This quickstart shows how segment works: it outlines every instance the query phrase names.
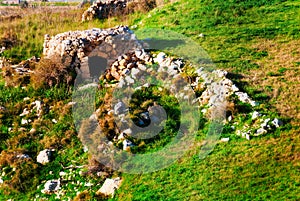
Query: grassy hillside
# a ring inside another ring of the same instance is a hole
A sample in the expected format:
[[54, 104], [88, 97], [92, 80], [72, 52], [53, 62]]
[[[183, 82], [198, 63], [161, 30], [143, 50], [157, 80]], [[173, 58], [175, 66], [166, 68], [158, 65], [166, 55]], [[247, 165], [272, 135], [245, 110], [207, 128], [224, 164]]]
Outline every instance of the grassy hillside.
[[[136, 25], [143, 27], [158, 27], [164, 29], [170, 29], [188, 36], [198, 42], [209, 54], [218, 67], [232, 72], [232, 78], [256, 100], [258, 100], [271, 111], [278, 112], [284, 117], [289, 118], [293, 127], [279, 131], [273, 135], [247, 141], [235, 139], [226, 144], [218, 144], [212, 154], [203, 160], [198, 159], [197, 150], [188, 154], [179, 162], [164, 170], [150, 174], [136, 175], [125, 175], [125, 181], [118, 193], [117, 200], [298, 200], [300, 191], [299, 157], [300, 152], [299, 135], [299, 110], [300, 106], [299, 91], [299, 64], [300, 58], [299, 37], [300, 3], [296, 1], [214, 1], [184, 0], [162, 8], [153, 10], [148, 15], [137, 20]], [[198, 37], [202, 32], [205, 37]]]
[[[249, 141], [233, 135], [228, 143], [220, 143], [208, 157], [202, 160], [199, 159], [199, 147], [192, 150], [176, 163], [166, 169], [152, 173], [139, 175], [121, 174], [124, 181], [113, 200], [299, 200], [300, 190], [300, 96], [300, 71], [300, 1], [267, 0], [245, 1], [233, 0], [229, 1], [213, 0], [183, 0], [157, 8], [146, 14], [138, 13], [127, 16], [116, 17], [105, 20], [98, 20], [80, 23], [80, 12], [74, 10], [59, 12], [47, 9], [35, 13], [28, 9], [21, 19], [0, 22], [0, 39], [9, 36], [17, 42], [3, 54], [15, 62], [31, 57], [32, 55], [41, 56], [44, 34], [52, 35], [69, 30], [81, 30], [94, 27], [111, 27], [119, 24], [136, 25], [136, 29], [147, 28], [158, 28], [176, 31], [194, 40], [207, 51], [218, 68], [230, 71], [230, 78], [235, 81], [238, 87], [245, 91], [255, 100], [260, 101], [260, 107], [265, 108], [270, 114], [278, 113], [287, 124], [270, 135], [255, 138]], [[84, 183], [88, 182], [101, 184], [101, 179], [79, 173], [79, 169], [67, 169], [71, 165], [87, 165], [88, 156], [78, 138], [73, 123], [70, 108], [67, 104], [71, 99], [71, 93], [63, 88], [56, 88], [35, 90], [32, 86], [11, 88], [5, 87], [1, 77], [0, 88], [0, 106], [7, 108], [9, 112], [0, 112], [0, 150], [3, 155], [0, 159], [0, 164], [6, 164], [5, 157], [9, 158], [13, 152], [27, 153], [35, 160], [36, 154], [44, 148], [53, 147], [58, 151], [54, 161], [45, 166], [38, 166], [30, 160], [27, 165], [11, 164], [11, 167], [18, 167], [15, 172], [10, 168], [0, 170], [8, 173], [5, 178], [10, 177], [14, 179], [10, 186], [0, 189], [0, 199], [31, 200], [41, 193], [43, 181], [56, 178], [62, 170], [73, 176], [65, 189], [66, 193], [62, 197], [76, 198], [77, 192], [89, 191], [91, 199], [97, 200], [96, 192], [101, 186], [84, 187]], [[34, 122], [33, 126], [24, 126], [26, 130], [19, 130], [21, 119], [18, 115], [35, 100], [43, 100], [47, 106], [52, 108], [42, 120]], [[42, 199], [55, 200], [55, 195], [45, 195]], [[23, 102], [24, 97], [29, 97], [31, 101]], [[36, 129], [36, 133], [29, 133], [32, 127]], [[56, 119], [59, 123], [54, 123], [51, 119]], [[12, 132], [7, 131], [13, 125]], [[199, 36], [203, 33], [204, 37]]]

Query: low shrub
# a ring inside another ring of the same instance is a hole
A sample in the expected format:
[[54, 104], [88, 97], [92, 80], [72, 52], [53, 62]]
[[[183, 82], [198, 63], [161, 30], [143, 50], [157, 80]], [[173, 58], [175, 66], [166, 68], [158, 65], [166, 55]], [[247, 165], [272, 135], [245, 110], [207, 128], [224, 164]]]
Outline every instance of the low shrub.
[[45, 87], [46, 88], [56, 87], [64, 85], [70, 86], [73, 85], [74, 80], [76, 76], [76, 72], [74, 68], [72, 67], [71, 66], [72, 59], [69, 57], [64, 58], [57, 55], [55, 56], [50, 57], [52, 58], [42, 58], [38, 64], [37, 63], [35, 71], [32, 75], [31, 78], [31, 82], [34, 87], [37, 88]]
[[135, 12], [148, 12], [156, 7], [156, 5], [157, 5], [155, 0], [140, 0], [137, 2], [129, 2], [127, 6], [126, 11], [127, 14]]
[[[34, 163], [34, 161], [30, 158], [22, 158], [17, 156], [20, 156], [24, 150], [10, 150], [8, 151], [2, 151], [0, 155], [0, 167], [6, 167], [5, 175], [4, 180], [4, 183], [3, 183], [5, 191], [4, 192], [8, 194], [12, 192], [26, 192], [35, 188], [38, 183], [38, 179], [36, 176], [38, 172], [38, 165]], [[5, 180], [6, 176], [10, 180]]]
[[6, 30], [8, 31], [5, 31], [0, 39], [0, 48], [5, 47], [5, 49], [9, 49], [16, 45], [20, 44], [20, 42], [18, 38], [16, 33], [15, 32], [11, 30]]

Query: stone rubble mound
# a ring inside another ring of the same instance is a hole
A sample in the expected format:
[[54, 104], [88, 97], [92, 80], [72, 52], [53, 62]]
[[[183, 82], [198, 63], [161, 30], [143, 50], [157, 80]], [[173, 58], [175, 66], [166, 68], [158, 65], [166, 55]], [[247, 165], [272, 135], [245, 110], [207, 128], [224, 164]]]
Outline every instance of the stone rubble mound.
[[82, 61], [84, 57], [85, 57], [103, 42], [109, 42], [113, 36], [124, 34], [130, 34], [133, 32], [126, 26], [118, 26], [118, 27], [106, 29], [93, 28], [93, 29], [81, 31], [72, 31], [61, 33], [51, 37], [47, 34], [45, 35], [43, 47], [43, 55], [46, 57], [50, 57], [56, 54], [62, 56], [69, 56], [73, 58], [75, 57]]
[[[171, 57], [162, 52], [155, 55], [145, 50], [141, 41], [138, 41], [133, 32], [126, 26], [117, 26], [117, 27], [106, 29], [100, 29], [94, 28], [89, 30], [79, 31], [70, 31], [53, 36], [45, 35], [43, 54], [46, 58], [50, 58], [55, 55], [72, 58], [72, 65], [76, 68], [78, 75], [85, 79], [92, 78], [96, 80], [100, 79], [104, 81], [106, 87], [121, 88], [127, 86], [134, 86], [136, 82], [142, 76], [146, 74], [151, 74], [155, 76], [159, 73], [165, 73], [169, 80], [175, 80], [180, 77], [184, 70], [185, 62], [178, 58]], [[234, 96], [239, 101], [246, 104], [250, 104], [253, 109], [253, 126], [237, 129], [238, 126], [234, 125], [231, 127], [236, 129], [236, 134], [248, 139], [252, 136], [256, 136], [264, 134], [282, 125], [282, 122], [278, 119], [269, 119], [255, 110], [258, 105], [258, 103], [251, 99], [247, 93], [241, 92], [237, 86], [227, 77], [227, 72], [222, 70], [215, 70], [210, 72], [202, 68], [198, 68], [195, 73], [197, 76], [190, 80], [189, 85], [193, 90], [201, 90], [201, 95], [190, 101], [199, 103], [203, 113], [208, 114], [221, 103], [229, 102], [230, 97]], [[25, 74], [22, 69], [27, 69], [27, 73], [31, 72], [27, 65], [32, 61], [38, 62], [38, 58], [33, 58], [13, 67], [15, 71], [21, 74]], [[110, 117], [105, 119], [111, 119], [113, 114], [114, 108], [110, 107], [104, 107], [102, 115]], [[100, 70], [98, 59], [93, 66], [89, 61], [96, 57], [103, 59], [104, 64]], [[178, 98], [189, 99], [189, 95], [184, 92], [178, 94]], [[121, 130], [125, 130], [129, 128], [125, 128], [120, 130], [116, 130], [114, 138], [122, 134]], [[235, 122], [234, 115], [228, 116], [228, 122]], [[25, 125], [29, 123], [26, 118], [21, 124]], [[158, 65], [158, 69], [153, 69], [150, 65]], [[21, 115], [25, 117], [28, 111], [24, 111]], [[125, 115], [119, 111], [115, 111], [118, 115]], [[140, 124], [144, 124], [146, 120], [142, 118]], [[172, 83], [168, 83], [172, 89]], [[148, 87], [146, 85], [138, 87]], [[145, 116], [149, 115], [145, 113]], [[126, 145], [131, 143], [125, 143]]]
[[[132, 31], [126, 26], [117, 26], [117, 27], [106, 29], [102, 29], [94, 28], [89, 30], [79, 31], [72, 31], [61, 33], [51, 37], [46, 33], [43, 46], [43, 56], [48, 59], [57, 56], [62, 58], [71, 59], [71, 69], [75, 69], [77, 72], [81, 72], [82, 78], [90, 77], [91, 69], [89, 69], [88, 58], [95, 56], [102, 57], [109, 66], [115, 59], [128, 49], [135, 49], [138, 44], [129, 42], [128, 41], [136, 40]], [[16, 65], [10, 65], [4, 72], [4, 77], [8, 79], [7, 83], [11, 83], [14, 77], [29, 77], [35, 71], [31, 67], [40, 61], [40, 58], [33, 57]], [[123, 41], [127, 41], [125, 45]], [[14, 85], [19, 83], [12, 83]]]
[[109, 0], [105, 1], [101, 0], [97, 0], [93, 2], [93, 3], [82, 15], [82, 22], [91, 20], [95, 18], [102, 19], [104, 19], [122, 12], [123, 11], [124, 11], [127, 6], [128, 3], [134, 1], [132, 0]]
[[[228, 123], [232, 124], [233, 132], [249, 140], [251, 137], [263, 135], [283, 125], [279, 119], [275, 118], [272, 120], [264, 115], [259, 114], [255, 109], [259, 104], [250, 98], [248, 94], [240, 91], [239, 89], [231, 80], [226, 77], [228, 72], [224, 70], [215, 70], [211, 72], [206, 71], [203, 67], [196, 71], [197, 76], [193, 81], [189, 83], [193, 90], [203, 89], [201, 95], [192, 101], [199, 103], [200, 108], [204, 108], [201, 111], [204, 115], [211, 114], [213, 109], [214, 110], [220, 106], [219, 104], [230, 104], [239, 101], [245, 104], [249, 104], [252, 108], [253, 112], [257, 115], [257, 118], [253, 120], [251, 124], [238, 129], [234, 128], [238, 124], [242, 124], [245, 122], [239, 122], [238, 118], [232, 117], [237, 115], [232, 113], [224, 123]], [[105, 87], [120, 88], [128, 86], [136, 86], [135, 90], [144, 87], [149, 87], [149, 85], [137, 86], [135, 84], [141, 77], [147, 73], [151, 73], [156, 74], [162, 72], [167, 73], [169, 77], [168, 79], [175, 80], [184, 70], [185, 63], [181, 60], [167, 56], [164, 52], [160, 52], [157, 56], [143, 50], [137, 50], [134, 52], [124, 54], [117, 59], [105, 72], [100, 78], [102, 80], [106, 83]], [[126, 125], [126, 118], [124, 118], [128, 111], [128, 109], [122, 101], [120, 101], [115, 104], [115, 108], [108, 104], [99, 110], [96, 111], [96, 116], [100, 116], [105, 117], [100, 120], [100, 125], [109, 125], [113, 115], [115, 115]], [[125, 126], [118, 130], [116, 125], [112, 127], [114, 135], [113, 137], [115, 141], [121, 141], [123, 144], [123, 149], [128, 151], [128, 147], [133, 146], [132, 142], [124, 137], [129, 135], [124, 133], [125, 130], [130, 130], [129, 136], [133, 135], [131, 129]], [[175, 95], [178, 98], [188, 99], [189, 95], [184, 93], [180, 93]], [[149, 66], [156, 64], [160, 65], [156, 71]], [[145, 124], [146, 118], [141, 118], [142, 124]], [[107, 103], [111, 101], [110, 99], [106, 99]], [[145, 115], [149, 113], [149, 111], [145, 111]], [[258, 122], [265, 122], [261, 124]], [[235, 96], [234, 100], [231, 99]]]
[[[185, 64], [182, 60], [170, 57], [162, 52], [156, 55], [153, 55], [145, 50], [137, 39], [132, 31], [126, 26], [118, 26], [118, 27], [107, 29], [93, 29], [81, 31], [66, 32], [51, 37], [47, 34], [45, 38], [43, 54], [50, 59], [52, 55], [68, 56], [73, 58], [73, 65], [78, 67], [79, 74], [84, 78], [94, 78], [103, 80], [106, 84], [105, 87], [114, 87], [121, 88], [125, 86], [132, 86], [139, 79], [141, 74], [146, 73], [166, 73], [171, 79], [175, 79], [183, 72], [183, 68]], [[238, 88], [231, 80], [226, 77], [227, 72], [222, 70], [217, 70], [210, 72], [200, 68], [195, 72], [197, 76], [193, 81], [189, 83], [192, 88], [196, 90], [202, 89], [202, 94], [192, 102], [198, 102], [204, 114], [209, 114], [211, 109], [212, 110], [219, 105], [215, 103], [223, 103], [229, 100], [230, 96], [235, 96], [240, 102], [249, 104], [254, 108], [259, 104], [250, 98], [247, 93], [241, 92]], [[266, 126], [261, 126], [254, 129], [241, 129], [236, 131], [237, 134], [248, 139], [250, 135], [255, 136], [266, 133]], [[93, 57], [102, 57], [105, 61], [105, 68], [101, 70], [97, 69], [98, 73], [93, 75], [89, 60]], [[111, 119], [114, 109], [110, 107], [103, 107], [102, 115], [110, 117], [102, 119]], [[155, 64], [158, 64], [159, 68], [155, 70], [147, 66]], [[123, 132], [117, 129], [116, 134], [113, 138], [117, 138]], [[188, 94], [180, 93], [181, 98], [189, 98]], [[269, 125], [268, 129], [275, 127], [270, 121], [266, 123]], [[262, 114], [260, 118], [267, 119]], [[230, 116], [229, 121], [234, 117]], [[102, 122], [103, 126], [107, 123]], [[254, 121], [260, 121], [259, 118]]]

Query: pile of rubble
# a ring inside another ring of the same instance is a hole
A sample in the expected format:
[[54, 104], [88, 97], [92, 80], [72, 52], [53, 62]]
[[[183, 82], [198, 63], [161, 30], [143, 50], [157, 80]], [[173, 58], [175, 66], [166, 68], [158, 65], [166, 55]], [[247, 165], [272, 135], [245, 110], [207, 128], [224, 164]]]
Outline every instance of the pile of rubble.
[[[211, 72], [206, 71], [203, 67], [195, 71], [197, 76], [185, 87], [191, 87], [195, 92], [198, 90], [202, 91], [201, 95], [190, 101], [199, 103], [199, 107], [203, 109], [201, 111], [204, 115], [208, 115], [221, 104], [230, 105], [234, 107], [237, 102], [248, 104], [252, 107], [253, 115], [251, 124], [246, 126], [247, 132], [242, 129], [236, 129], [237, 124], [243, 124], [246, 122], [239, 122], [239, 118], [235, 118], [240, 114], [230, 114], [227, 118], [226, 123], [232, 124], [233, 132], [247, 139], [254, 136], [265, 134], [279, 127], [284, 123], [275, 117], [272, 121], [268, 116], [258, 113], [255, 109], [259, 104], [250, 98], [248, 94], [240, 91], [238, 87], [229, 79], [227, 77], [227, 71], [221, 70], [215, 70]], [[139, 86], [135, 85], [143, 77], [147, 74], [151, 74], [155, 76], [162, 72], [166, 73], [168, 76], [167, 80], [175, 80], [184, 70], [185, 63], [182, 60], [170, 57], [162, 52], [157, 55], [153, 55], [142, 50], [137, 50], [134, 52], [124, 54], [117, 59], [101, 77], [104, 81], [106, 87], [120, 88], [128, 86], [135, 86], [135, 90], [144, 87], [150, 87], [149, 83]], [[126, 119], [124, 117], [128, 112], [127, 103], [120, 101], [115, 103], [115, 107], [108, 105], [102, 110], [96, 112], [100, 112], [103, 118], [99, 121], [111, 120], [113, 115], [116, 115], [121, 121], [126, 123]], [[132, 146], [133, 143], [122, 136], [127, 135], [135, 135], [131, 128], [124, 127], [120, 130], [116, 130], [114, 126], [115, 140], [123, 140], [123, 149], [126, 150], [128, 146]], [[158, 118], [149, 116], [149, 111], [144, 111], [141, 116], [141, 122], [146, 122], [148, 118]], [[176, 98], [190, 99], [190, 95], [183, 93], [177, 93]], [[159, 65], [158, 69], [154, 69], [150, 66], [156, 63]], [[102, 121], [101, 125], [107, 125], [108, 122], [104, 123]], [[239, 111], [234, 112], [239, 113]], [[100, 114], [95, 114], [99, 116]]]
[[[95, 56], [101, 57], [105, 62], [105, 66], [110, 64], [120, 55], [126, 50], [131, 43], [123, 44], [123, 37], [127, 37], [126, 42], [135, 34], [126, 26], [118, 26], [118, 27], [106, 29], [97, 29], [97, 28], [81, 31], [71, 31], [63, 33], [50, 37], [49, 35], [45, 35], [43, 47], [43, 54], [46, 59], [50, 59], [57, 56], [71, 60], [71, 69], [74, 69], [78, 72], [85, 78], [90, 77], [91, 73], [94, 69], [90, 69], [88, 58]], [[25, 84], [29, 79], [31, 74], [34, 73], [34, 65], [39, 62], [40, 58], [33, 57], [16, 65], [5, 65], [8, 66], [3, 72], [7, 85], [19, 85], [18, 80], [25, 80]], [[0, 68], [4, 67], [4, 60], [0, 60]], [[98, 78], [100, 74], [99, 73], [93, 76]], [[115, 44], [119, 44], [117, 49]], [[132, 50], [135, 47], [131, 47]]]
[[[123, 16], [134, 12], [137, 11], [147, 12], [156, 7], [164, 4], [165, 3], [161, 1], [151, 0], [97, 0], [93, 2], [93, 3], [82, 15], [82, 22], [91, 20], [96, 18], [97, 19], [105, 19], [114, 16]], [[173, 0], [170, 2], [174, 2]]]
[[[63, 56], [69, 56], [73, 58], [76, 57], [81, 61], [91, 52], [103, 42], [111, 43], [112, 37], [118, 35], [123, 35], [132, 33], [127, 26], [118, 26], [118, 27], [106, 29], [102, 29], [94, 28], [89, 30], [79, 31], [71, 31], [59, 34], [55, 36], [50, 37], [49, 35], [45, 35], [43, 47], [43, 53], [46, 57], [50, 57], [56, 54]], [[105, 51], [108, 52], [110, 51]]]
[[83, 23], [85, 21], [91, 20], [95, 18], [102, 19], [108, 18], [108, 17], [123, 13], [128, 5], [128, 3], [135, 1], [133, 0], [105, 0], [107, 1], [100, 0], [96, 0], [82, 15], [82, 19]]
[[[133, 32], [126, 26], [118, 26], [118, 27], [107, 29], [93, 29], [82, 31], [65, 32], [51, 37], [47, 34], [45, 37], [43, 53], [46, 58], [50, 58], [55, 55], [72, 58], [72, 65], [77, 69], [78, 75], [85, 79], [89, 78], [98, 80], [103, 79], [106, 87], [114, 87], [121, 88], [125, 86], [133, 86], [140, 78], [146, 74], [154, 76], [163, 73], [167, 75], [169, 80], [175, 80], [181, 75], [184, 70], [185, 63], [180, 59], [170, 57], [162, 52], [156, 55], [146, 51], [140, 41], [138, 41]], [[199, 68], [195, 73], [196, 77], [189, 81], [189, 85], [194, 91], [201, 90], [201, 95], [190, 101], [199, 103], [203, 113], [208, 115], [217, 105], [217, 103], [225, 103], [234, 97], [240, 102], [250, 104], [253, 108], [253, 113], [258, 103], [251, 99], [247, 93], [241, 92], [237, 86], [232, 81], [226, 77], [227, 72], [222, 70], [217, 70], [210, 72], [203, 68]], [[269, 126], [263, 126], [253, 129], [242, 130], [237, 130], [236, 133], [248, 139], [250, 135], [255, 136], [263, 134], [274, 127], [273, 121], [279, 122], [275, 126], [283, 124], [277, 119], [269, 119], [267, 122], [267, 117], [260, 115], [258, 119], [253, 119], [253, 125], [258, 125], [259, 118]], [[38, 58], [33, 58], [13, 67], [18, 74], [29, 74], [33, 72], [28, 67], [30, 62], [38, 62]], [[104, 116], [108, 115], [111, 120], [111, 111], [115, 108], [107, 107], [104, 112]], [[177, 98], [189, 98], [189, 94], [180, 93]], [[151, 65], [158, 65], [158, 69], [154, 69]], [[232, 123], [234, 120], [233, 115], [229, 119]], [[116, 132], [120, 136], [122, 130]]]
[[[163, 73], [167, 74], [169, 80], [174, 80], [178, 78], [182, 72], [185, 64], [182, 60], [170, 57], [162, 52], [156, 55], [147, 52], [136, 38], [132, 31], [125, 26], [118, 27], [104, 30], [98, 29], [94, 29], [83, 31], [68, 32], [57, 35], [51, 38], [46, 35], [44, 46], [44, 55], [50, 57], [55, 54], [63, 56], [67, 55], [77, 58], [73, 61], [79, 63], [80, 75], [84, 78], [99, 78], [103, 80], [107, 87], [114, 87], [121, 88], [125, 86], [132, 86], [146, 73], [151, 74], [156, 77], [158, 73]], [[190, 101], [198, 102], [204, 114], [208, 114], [220, 104], [228, 104], [229, 99], [233, 97], [238, 101], [251, 105], [254, 111], [258, 103], [251, 99], [247, 93], [241, 92], [237, 86], [227, 77], [227, 72], [222, 70], [217, 70], [210, 72], [203, 68], [199, 68], [195, 72], [197, 76], [190, 80], [189, 85], [193, 90], [198, 90], [202, 91], [200, 96]], [[269, 125], [268, 129], [261, 127], [257, 128], [257, 120], [252, 120], [255, 127], [244, 131], [237, 130], [236, 133], [250, 140], [250, 135], [255, 136], [265, 134], [267, 130], [273, 130], [274, 126]], [[102, 111], [103, 115], [108, 117], [102, 119], [112, 119], [112, 112], [113, 108], [109, 107]], [[102, 58], [104, 63], [92, 65], [90, 61], [94, 57]], [[180, 93], [181, 98], [189, 99], [188, 94]], [[122, 132], [122, 130], [116, 130], [116, 139]], [[228, 118], [233, 123], [235, 114]], [[158, 69], [153, 69], [150, 65], [158, 65]], [[261, 114], [262, 121], [269, 119]], [[92, 71], [98, 72], [93, 75]], [[91, 69], [91, 67], [96, 68], [96, 70]], [[269, 124], [272, 124], [270, 119]]]
[[87, 21], [91, 20], [95, 18], [102, 19], [104, 19], [122, 12], [123, 11], [124, 11], [127, 6], [128, 3], [134, 1], [132, 0], [109, 0], [105, 1], [101, 0], [97, 0], [93, 2], [93, 3], [82, 15], [82, 21]]
[[[48, 35], [45, 36], [44, 46], [43, 53], [46, 58], [50, 58], [54, 55], [59, 55], [62, 57], [72, 57], [72, 62], [71, 66], [74, 68], [85, 78], [91, 77], [94, 71], [99, 71], [92, 76], [97, 79], [98, 79], [100, 75], [99, 68], [99, 64], [97, 69], [92, 69], [96, 67], [91, 64], [96, 63], [96, 66], [100, 62], [105, 69], [107, 65], [109, 65], [117, 58], [127, 50], [136, 48], [136, 42], [129, 42], [135, 39], [133, 32], [126, 26], [118, 26], [118, 27], [107, 29], [94, 29], [82, 31], [65, 32], [52, 37]], [[93, 57], [100, 58], [101, 61], [97, 60], [93, 62]]]

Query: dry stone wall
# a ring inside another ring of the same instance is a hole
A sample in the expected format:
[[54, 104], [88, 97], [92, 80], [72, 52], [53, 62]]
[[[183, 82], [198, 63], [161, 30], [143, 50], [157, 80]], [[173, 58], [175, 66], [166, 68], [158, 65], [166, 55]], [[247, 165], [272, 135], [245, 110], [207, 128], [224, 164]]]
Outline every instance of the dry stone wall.
[[132, 33], [127, 26], [118, 26], [118, 27], [107, 29], [102, 29], [94, 28], [89, 30], [79, 31], [71, 31], [59, 34], [55, 36], [50, 37], [49, 35], [45, 35], [44, 43], [43, 48], [43, 53], [46, 57], [50, 57], [56, 54], [63, 56], [70, 56], [72, 57], [77, 56], [78, 59], [81, 60], [91, 52], [99, 45], [104, 42], [111, 42], [112, 37], [117, 35], [121, 35], [132, 34]]
[[138, 47], [138, 43], [131, 41], [137, 41], [132, 31], [126, 26], [118, 26], [118, 27], [107, 29], [92, 29], [83, 31], [65, 32], [52, 37], [45, 35], [45, 37], [43, 53], [45, 57], [50, 58], [54, 55], [59, 55], [62, 57], [72, 57], [72, 66], [78, 70], [83, 78], [87, 78], [92, 77], [98, 78], [102, 71], [96, 70], [97, 66], [93, 65], [95, 63], [101, 63], [104, 68], [103, 70], [112, 63], [116, 59], [126, 51], [130, 49], [133, 50]]
[[91, 20], [95, 18], [102, 19], [104, 19], [110, 16], [115, 15], [124, 11], [127, 6], [128, 3], [134, 1], [132, 0], [110, 0], [106, 1], [96, 0], [82, 15], [82, 21], [87, 21]]

